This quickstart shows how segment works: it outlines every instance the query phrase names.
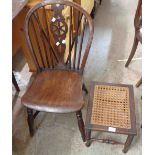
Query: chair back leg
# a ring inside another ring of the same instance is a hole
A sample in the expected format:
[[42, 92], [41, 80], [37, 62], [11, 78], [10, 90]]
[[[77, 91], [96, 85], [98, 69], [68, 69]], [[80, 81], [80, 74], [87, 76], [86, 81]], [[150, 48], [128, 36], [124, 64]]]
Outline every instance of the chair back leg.
[[29, 128], [30, 136], [32, 137], [34, 134], [34, 125], [33, 127], [34, 124], [33, 111], [32, 109], [27, 108], [27, 112], [28, 116], [27, 120]]
[[76, 114], [78, 122], [79, 130], [80, 130], [83, 141], [84, 143], [85, 141], [85, 132], [84, 123], [82, 117], [82, 113], [83, 112], [80, 111], [76, 112]]

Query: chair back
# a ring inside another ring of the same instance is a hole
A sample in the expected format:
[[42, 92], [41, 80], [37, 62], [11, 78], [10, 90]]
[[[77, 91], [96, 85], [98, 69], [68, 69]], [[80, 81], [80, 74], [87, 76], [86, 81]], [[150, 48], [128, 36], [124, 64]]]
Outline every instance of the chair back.
[[93, 23], [91, 18], [89, 14], [80, 6], [76, 3], [68, 1], [60, 0], [52, 0], [50, 1], [42, 2], [33, 7], [28, 13], [26, 17], [24, 30], [25, 32], [27, 42], [33, 59], [35, 63], [38, 72], [48, 69], [60, 68], [79, 71], [83, 72], [86, 62], [90, 49], [93, 37]]

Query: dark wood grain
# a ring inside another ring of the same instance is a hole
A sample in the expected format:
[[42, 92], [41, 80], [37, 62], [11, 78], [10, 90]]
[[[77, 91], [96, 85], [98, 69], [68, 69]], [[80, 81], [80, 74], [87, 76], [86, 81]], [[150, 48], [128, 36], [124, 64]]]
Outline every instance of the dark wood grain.
[[41, 111], [50, 112], [64, 113], [69, 112], [75, 112], [79, 110], [83, 107], [84, 104], [82, 92], [82, 77], [79, 73], [75, 72], [68, 71], [62, 70], [63, 71], [59, 70], [48, 71], [48, 70], [41, 73], [34, 79], [32, 84], [25, 94], [22, 98], [22, 103], [26, 106], [33, 109]]

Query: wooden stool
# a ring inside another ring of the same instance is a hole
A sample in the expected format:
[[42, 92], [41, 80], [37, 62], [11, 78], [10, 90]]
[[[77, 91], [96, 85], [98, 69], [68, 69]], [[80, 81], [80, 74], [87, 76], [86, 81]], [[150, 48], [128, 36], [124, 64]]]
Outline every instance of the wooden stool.
[[[85, 130], [86, 128], [86, 146], [90, 146], [91, 142], [95, 140], [100, 141], [103, 143], [118, 144], [124, 144], [124, 147], [123, 152], [125, 153], [127, 152], [132, 141], [135, 135], [137, 134], [136, 125], [135, 109], [134, 100], [133, 85], [115, 84], [96, 82], [92, 82], [91, 84], [91, 88], [89, 98], [88, 108], [87, 112]], [[127, 139], [125, 143], [126, 144], [122, 143], [116, 141], [107, 139], [103, 139], [91, 138], [91, 131], [100, 131], [113, 133], [122, 134], [128, 135]]]

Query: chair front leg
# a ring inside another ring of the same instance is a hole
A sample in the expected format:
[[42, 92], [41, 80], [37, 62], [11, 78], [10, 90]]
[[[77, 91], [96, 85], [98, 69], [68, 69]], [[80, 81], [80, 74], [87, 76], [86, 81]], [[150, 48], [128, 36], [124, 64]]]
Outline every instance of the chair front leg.
[[84, 143], [85, 141], [85, 132], [84, 123], [82, 117], [82, 113], [83, 112], [80, 111], [76, 112], [76, 114], [78, 122], [79, 130], [80, 130], [83, 141]]
[[28, 116], [27, 120], [29, 128], [30, 136], [32, 137], [34, 134], [34, 127], [33, 126], [34, 124], [33, 111], [32, 109], [27, 108], [27, 112]]

